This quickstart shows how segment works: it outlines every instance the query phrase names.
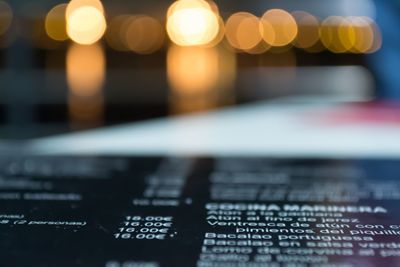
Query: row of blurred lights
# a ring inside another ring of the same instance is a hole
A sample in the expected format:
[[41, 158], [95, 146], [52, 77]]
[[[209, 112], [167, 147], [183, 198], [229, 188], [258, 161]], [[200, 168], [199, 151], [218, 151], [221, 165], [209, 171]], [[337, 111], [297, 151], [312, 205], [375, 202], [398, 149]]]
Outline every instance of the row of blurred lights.
[[[112, 18], [107, 25], [103, 4], [98, 0], [72, 0], [67, 4], [59, 4], [49, 11], [45, 19], [45, 31], [50, 38], [56, 41], [63, 41], [70, 39], [79, 44], [89, 45], [97, 42], [105, 35], [108, 45], [112, 48], [119, 51], [133, 51], [140, 54], [150, 54], [162, 48], [165, 43], [166, 32], [171, 41], [180, 46], [203, 46], [212, 47], [224, 41], [236, 50], [253, 54], [261, 54], [274, 47], [287, 47], [294, 46], [310, 52], [319, 52], [326, 49], [335, 53], [371, 53], [376, 51], [381, 47], [382, 41], [379, 29], [373, 19], [366, 17], [349, 17], [331, 16], [321, 22], [315, 16], [303, 11], [298, 11], [290, 13], [280, 9], [272, 9], [265, 12], [262, 17], [246, 12], [233, 13], [225, 22], [221, 17], [217, 6], [213, 1], [199, 0], [179, 0], [174, 2], [167, 11], [167, 18], [165, 27], [155, 18], [145, 15], [120, 15]], [[5, 33], [12, 23], [12, 9], [4, 2], [0, 1], [0, 36]]]

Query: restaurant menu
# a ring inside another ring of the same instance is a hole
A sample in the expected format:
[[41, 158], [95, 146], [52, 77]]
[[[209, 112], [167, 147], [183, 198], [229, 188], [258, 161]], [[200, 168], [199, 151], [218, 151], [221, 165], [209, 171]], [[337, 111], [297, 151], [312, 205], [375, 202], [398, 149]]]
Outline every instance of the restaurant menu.
[[241, 157], [122, 157], [81, 156], [32, 157], [0, 157], [0, 266], [10, 267], [91, 266], [116, 267], [140, 267], [189, 266], [204, 267], [296, 267], [311, 266], [333, 267], [400, 266], [400, 161], [392, 159], [304, 159]]

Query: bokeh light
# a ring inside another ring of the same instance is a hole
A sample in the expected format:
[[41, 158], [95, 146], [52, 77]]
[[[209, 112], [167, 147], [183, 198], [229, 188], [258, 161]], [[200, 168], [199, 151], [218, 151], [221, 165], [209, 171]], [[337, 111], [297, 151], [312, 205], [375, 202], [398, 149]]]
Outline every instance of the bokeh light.
[[280, 9], [271, 9], [264, 14], [261, 19], [262, 25], [261, 29], [264, 40], [271, 46], [284, 46], [289, 44], [296, 38], [298, 31], [297, 23], [296, 22], [292, 15], [285, 11]]
[[353, 45], [351, 48], [351, 52], [356, 53], [365, 53], [372, 47], [374, 35], [373, 37], [373, 31], [367, 21], [361, 17], [350, 17], [347, 19], [351, 22], [354, 36]]
[[220, 30], [219, 20], [218, 16], [207, 2], [203, 0], [179, 0], [172, 4], [167, 13], [167, 33], [173, 43], [182, 46], [197, 46], [206, 45], [212, 42], [217, 36]]
[[292, 15], [295, 19], [297, 23], [298, 29], [298, 33], [296, 38], [293, 43], [296, 47], [305, 49], [312, 48], [318, 42], [319, 38], [319, 22], [317, 18], [307, 12], [301, 11], [297, 11], [292, 13]]
[[132, 17], [127, 24], [122, 36], [121, 36], [125, 42], [127, 47], [131, 50], [137, 53], [142, 54], [149, 54], [154, 52], [161, 48], [163, 44], [165, 34], [162, 26], [160, 22], [154, 18], [143, 15]]
[[172, 46], [168, 49], [167, 62], [167, 67], [168, 81], [171, 89], [170, 96], [171, 110], [174, 114], [208, 110], [224, 103], [231, 103], [234, 101], [233, 90], [233, 86], [236, 76], [236, 57], [234, 52], [222, 47], [190, 47]]
[[202, 9], [202, 8], [211, 10], [214, 12], [211, 5], [210, 6], [210, 2], [202, 0], [177, 0], [168, 8], [167, 13], [167, 19], [172, 16], [175, 12], [182, 10], [190, 9], [194, 8], [198, 8]]
[[[205, 47], [212, 47], [216, 46], [221, 43], [225, 36], [225, 25], [224, 21], [222, 17], [218, 16], [218, 24], [219, 24], [218, 28], [218, 32], [216, 36], [212, 39], [213, 40], [207, 43], [208, 44], [202, 45]], [[212, 1], [211, 3], [213, 3]]]
[[87, 46], [75, 44], [68, 49], [66, 61], [67, 79], [71, 92], [75, 95], [83, 97], [89, 97], [96, 94], [102, 88], [105, 77], [105, 57], [103, 48], [98, 44]]
[[373, 32], [373, 43], [372, 45], [366, 53], [368, 53], [368, 54], [377, 52], [382, 46], [382, 42], [383, 42], [382, 38], [382, 34], [380, 29], [376, 22], [369, 18], [365, 18], [366, 20], [370, 22], [370, 27], [372, 28]]
[[100, 44], [86, 45], [72, 44], [67, 51], [66, 63], [67, 77], [69, 88], [68, 104], [71, 126], [77, 129], [94, 127], [102, 123], [104, 108], [104, 102], [102, 90], [104, 84], [106, 67], [104, 50]]
[[106, 28], [106, 22], [103, 9], [99, 7], [100, 1], [78, 0], [72, 0], [68, 5], [66, 13], [67, 25], [67, 32], [69, 37], [74, 41], [79, 44], [89, 45], [94, 43], [98, 41], [104, 35]]
[[66, 14], [67, 4], [59, 4], [50, 10], [46, 16], [45, 23], [45, 29], [48, 36], [54, 40], [59, 41], [63, 41], [69, 38], [68, 37], [66, 30], [66, 20], [65, 18]]
[[[339, 27], [346, 24], [346, 20], [342, 17], [336, 16], [330, 16], [323, 21], [320, 30], [320, 36], [322, 44], [329, 50], [334, 53], [343, 53], [349, 51], [342, 42], [342, 38], [347, 38], [347, 36], [340, 37]], [[341, 32], [344, 34], [344, 31]]]
[[150, 54], [160, 49], [164, 45], [165, 37], [165, 32], [163, 27], [157, 19], [146, 15], [129, 15], [125, 14], [114, 17], [109, 23], [106, 38], [108, 45], [118, 51], [132, 51], [141, 54]]
[[343, 47], [345, 52], [351, 52], [355, 45], [357, 37], [356, 34], [355, 28], [353, 24], [352, 20], [343, 17], [337, 29], [340, 43]]
[[123, 14], [125, 15], [119, 15], [111, 19], [111, 20], [108, 25], [107, 29], [106, 38], [107, 44], [113, 49], [119, 51], [129, 51], [129, 47], [127, 47], [125, 38], [127, 27], [129, 23], [133, 16], [131, 15]]
[[0, 1], [0, 36], [7, 32], [7, 31], [11, 25], [13, 17], [13, 13], [11, 8], [6, 2], [2, 1]]
[[371, 19], [366, 17], [350, 17], [348, 21], [351, 21], [354, 33], [355, 38], [354, 43], [352, 48], [352, 52], [357, 53], [372, 53], [377, 51], [381, 46], [382, 41], [380, 31], [378, 27], [375, 22]]
[[245, 12], [240, 12], [234, 14], [229, 17], [226, 23], [225, 30], [226, 37], [230, 45], [235, 48], [241, 50], [248, 51], [254, 49], [263, 39], [261, 33], [259, 29], [260, 22], [259, 18], [249, 13]]
[[76, 10], [82, 7], [89, 6], [90, 6], [96, 9], [100, 12], [104, 14], [104, 8], [101, 1], [99, 0], [71, 0], [68, 4], [66, 11], [66, 16], [67, 18]]
[[365, 17], [344, 17], [332, 16], [324, 20], [320, 29], [320, 37], [324, 46], [332, 52], [337, 53], [372, 53], [379, 50], [382, 44], [382, 40], [380, 31], [377, 25], [371, 18]]
[[178, 91], [188, 94], [195, 94], [209, 90], [214, 86], [218, 79], [218, 55], [216, 49], [212, 48], [194, 47], [186, 47], [172, 46], [168, 51], [167, 62], [168, 66], [167, 68], [169, 81], [171, 85], [171, 87]]

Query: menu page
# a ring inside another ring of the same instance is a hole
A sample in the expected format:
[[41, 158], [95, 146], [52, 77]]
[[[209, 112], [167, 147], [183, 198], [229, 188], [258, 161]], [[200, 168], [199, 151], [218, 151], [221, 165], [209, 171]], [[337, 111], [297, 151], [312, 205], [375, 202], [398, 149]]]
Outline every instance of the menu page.
[[69, 266], [142, 267], [179, 266], [216, 267], [276, 267], [283, 266], [292, 267], [315, 266], [335, 267], [376, 266], [400, 266], [400, 160], [344, 159], [225, 158], [200, 157], [196, 158], [128, 157], [42, 157], [0, 158], [0, 266]]

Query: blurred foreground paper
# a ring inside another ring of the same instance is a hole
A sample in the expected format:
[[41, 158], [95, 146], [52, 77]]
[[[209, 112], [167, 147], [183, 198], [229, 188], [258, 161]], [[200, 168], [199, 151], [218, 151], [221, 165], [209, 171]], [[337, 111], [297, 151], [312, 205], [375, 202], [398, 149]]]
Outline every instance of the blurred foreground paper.
[[400, 157], [400, 109], [396, 106], [361, 104], [335, 104], [313, 105], [297, 103], [277, 104], [260, 103], [233, 109], [228, 109], [210, 113], [156, 120], [67, 135], [34, 140], [29, 147], [33, 152], [41, 154], [68, 154], [72, 153], [91, 154], [159, 155], [225, 155], [256, 156], [341, 157]]

